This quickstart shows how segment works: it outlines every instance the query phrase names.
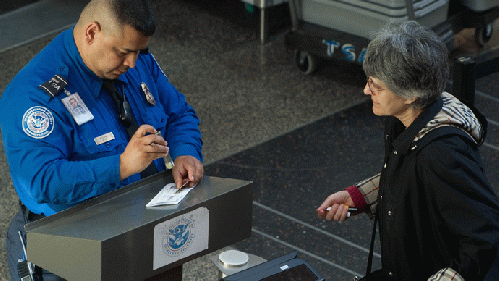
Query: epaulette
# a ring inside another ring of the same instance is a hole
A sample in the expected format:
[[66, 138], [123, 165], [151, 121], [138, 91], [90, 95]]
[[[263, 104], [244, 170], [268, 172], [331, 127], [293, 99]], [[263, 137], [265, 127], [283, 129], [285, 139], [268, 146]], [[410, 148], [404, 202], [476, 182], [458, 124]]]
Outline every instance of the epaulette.
[[39, 86], [40, 89], [44, 90], [47, 94], [53, 98], [54, 97], [61, 91], [65, 88], [68, 83], [66, 79], [63, 77], [59, 75], [54, 75], [50, 80], [40, 85]]

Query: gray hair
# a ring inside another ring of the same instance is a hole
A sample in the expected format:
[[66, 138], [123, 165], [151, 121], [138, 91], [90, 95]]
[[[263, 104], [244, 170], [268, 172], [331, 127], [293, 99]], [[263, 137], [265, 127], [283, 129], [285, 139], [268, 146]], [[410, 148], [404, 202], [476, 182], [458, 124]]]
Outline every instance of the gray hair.
[[408, 21], [398, 25], [387, 25], [369, 44], [364, 59], [363, 68], [366, 75], [380, 80], [386, 84], [387, 88], [397, 95], [404, 98], [418, 98], [412, 105], [418, 108], [425, 108], [438, 98], [444, 90], [449, 74], [448, 51], [445, 45], [436, 34], [414, 21]]

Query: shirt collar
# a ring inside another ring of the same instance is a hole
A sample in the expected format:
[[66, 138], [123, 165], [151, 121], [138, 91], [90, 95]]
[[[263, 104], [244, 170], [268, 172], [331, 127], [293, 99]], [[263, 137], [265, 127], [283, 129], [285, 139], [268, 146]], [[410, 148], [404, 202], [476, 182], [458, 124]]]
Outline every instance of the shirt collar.
[[93, 73], [84, 62], [79, 52], [75, 43], [73, 32], [74, 32], [74, 26], [65, 32], [64, 37], [64, 41], [66, 49], [70, 58], [72, 62], [72, 66], [71, 70], [76, 72], [77, 79], [86, 84], [85, 86], [94, 97], [99, 97], [100, 89], [102, 85], [102, 79]]
[[[72, 27], [65, 32], [64, 37], [65, 46], [68, 53], [72, 62], [73, 66], [72, 70], [76, 71], [79, 77], [76, 79], [84, 81], [87, 84], [86, 87], [92, 95], [96, 98], [100, 95], [103, 79], [99, 77], [92, 71], [88, 67], [84, 62], [76, 46], [73, 33], [74, 27]], [[126, 84], [128, 83], [125, 73], [116, 79]]]

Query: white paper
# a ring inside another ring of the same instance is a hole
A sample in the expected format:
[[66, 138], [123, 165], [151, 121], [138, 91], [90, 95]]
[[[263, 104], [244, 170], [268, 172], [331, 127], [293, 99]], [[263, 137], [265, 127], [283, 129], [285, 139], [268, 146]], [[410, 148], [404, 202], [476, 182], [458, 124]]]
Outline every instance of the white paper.
[[151, 207], [163, 205], [179, 204], [183, 198], [194, 188], [183, 188], [178, 190], [175, 183], [169, 183], [163, 187], [160, 191], [150, 202], [146, 204], [146, 207]]

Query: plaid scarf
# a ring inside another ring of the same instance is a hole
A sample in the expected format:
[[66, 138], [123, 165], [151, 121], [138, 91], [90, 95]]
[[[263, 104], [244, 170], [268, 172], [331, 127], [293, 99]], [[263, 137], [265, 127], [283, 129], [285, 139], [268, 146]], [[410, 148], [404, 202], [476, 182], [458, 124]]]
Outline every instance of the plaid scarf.
[[426, 134], [435, 129], [444, 126], [454, 126], [464, 131], [478, 144], [482, 144], [484, 140], [484, 131], [482, 126], [471, 109], [449, 93], [443, 91], [442, 95], [443, 105], [441, 110], [419, 133], [413, 141], [417, 141], [424, 137]]

